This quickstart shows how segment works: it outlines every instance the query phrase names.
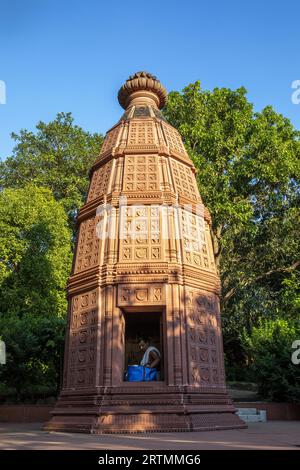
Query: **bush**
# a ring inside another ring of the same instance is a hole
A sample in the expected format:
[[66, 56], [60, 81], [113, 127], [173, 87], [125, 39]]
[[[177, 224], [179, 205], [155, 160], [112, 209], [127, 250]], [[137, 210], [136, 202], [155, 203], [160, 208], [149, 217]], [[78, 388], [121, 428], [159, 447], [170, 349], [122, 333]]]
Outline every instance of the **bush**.
[[250, 367], [255, 375], [259, 393], [262, 397], [275, 401], [300, 402], [300, 364], [296, 365], [292, 363], [291, 358], [293, 351], [292, 344], [295, 340], [300, 339], [300, 321], [289, 322], [283, 319], [261, 321], [259, 326], [253, 328], [250, 335], [245, 333], [243, 338], [245, 347], [248, 352], [251, 363]]

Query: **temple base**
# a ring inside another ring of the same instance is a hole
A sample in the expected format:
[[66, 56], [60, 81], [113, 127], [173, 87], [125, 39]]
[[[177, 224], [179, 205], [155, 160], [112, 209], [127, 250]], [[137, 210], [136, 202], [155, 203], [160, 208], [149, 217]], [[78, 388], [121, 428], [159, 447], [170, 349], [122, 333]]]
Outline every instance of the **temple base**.
[[205, 431], [244, 428], [248, 426], [235, 414], [236, 410], [226, 393], [200, 393], [194, 390], [189, 390], [185, 387], [173, 387], [173, 391], [168, 389], [171, 387], [153, 387], [149, 386], [147, 391], [144, 387], [136, 386], [130, 387], [119, 387], [106, 389], [102, 395], [62, 394], [52, 414], [51, 420], [44, 426], [44, 430], [101, 434], [115, 433], [170, 432]]

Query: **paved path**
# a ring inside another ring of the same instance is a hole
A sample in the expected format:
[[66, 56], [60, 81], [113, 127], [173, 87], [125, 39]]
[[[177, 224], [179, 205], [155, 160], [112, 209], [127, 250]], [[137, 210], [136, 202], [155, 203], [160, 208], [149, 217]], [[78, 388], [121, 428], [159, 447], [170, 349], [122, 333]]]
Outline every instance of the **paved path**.
[[176, 450], [231, 449], [289, 449], [300, 450], [300, 421], [274, 421], [266, 423], [254, 423], [249, 425], [248, 429], [223, 431], [180, 433], [154, 433], [130, 435], [98, 435], [59, 433], [41, 431], [41, 423], [10, 424], [0, 423], [0, 449], [50, 449], [113, 450], [113, 449], [122, 450], [126, 449], [133, 450]]

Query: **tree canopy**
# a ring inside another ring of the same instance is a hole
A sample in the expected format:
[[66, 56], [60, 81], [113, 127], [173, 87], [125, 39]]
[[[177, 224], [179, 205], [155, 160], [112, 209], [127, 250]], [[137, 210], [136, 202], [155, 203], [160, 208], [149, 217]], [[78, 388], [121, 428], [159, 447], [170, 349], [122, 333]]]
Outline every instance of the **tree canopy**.
[[56, 200], [61, 201], [67, 213], [71, 223], [73, 223], [78, 209], [83, 203], [89, 185], [88, 172], [100, 151], [103, 140], [102, 135], [96, 133], [91, 134], [75, 124], [71, 113], [58, 113], [55, 119], [49, 123], [39, 122], [36, 127], [36, 133], [22, 129], [19, 134], [13, 133], [12, 137], [16, 143], [12, 155], [0, 163], [0, 188], [19, 188], [33, 182], [36, 186], [50, 188]]

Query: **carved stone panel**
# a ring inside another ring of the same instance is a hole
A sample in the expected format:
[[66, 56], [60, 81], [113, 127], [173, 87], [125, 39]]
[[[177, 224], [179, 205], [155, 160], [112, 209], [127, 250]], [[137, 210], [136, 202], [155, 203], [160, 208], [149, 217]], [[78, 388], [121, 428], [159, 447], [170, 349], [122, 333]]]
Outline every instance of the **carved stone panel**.
[[196, 202], [201, 202], [197, 188], [196, 183], [195, 177], [190, 167], [189, 166], [179, 162], [172, 158], [170, 160], [171, 164], [171, 168], [175, 185], [175, 189], [178, 194], [192, 200]]
[[167, 145], [171, 149], [169, 150], [174, 150], [179, 153], [186, 155], [186, 151], [183, 145], [180, 135], [177, 130], [165, 123], [162, 123], [162, 126]]
[[107, 191], [112, 169], [112, 161], [110, 161], [105, 164], [96, 170], [93, 174], [87, 201], [89, 202], [100, 196], [104, 195]]
[[120, 225], [120, 250], [119, 255], [120, 261], [127, 262], [133, 261], [137, 263], [147, 261], [162, 261], [164, 254], [162, 250], [161, 216], [158, 206], [132, 206], [121, 208]]
[[124, 185], [123, 187], [124, 191], [156, 191], [160, 189], [159, 184], [158, 160], [158, 156], [154, 155], [146, 156], [126, 156], [125, 161]]
[[109, 150], [113, 150], [111, 149], [116, 145], [118, 137], [118, 135], [120, 131], [120, 127], [118, 126], [116, 127], [107, 133], [102, 146], [101, 150], [101, 154], [102, 154]]
[[99, 216], [95, 216], [82, 222], [80, 226], [78, 242], [76, 259], [75, 268], [75, 273], [80, 272], [95, 266], [99, 265], [100, 249], [99, 251], [100, 240], [97, 234], [97, 224], [99, 221]]
[[65, 379], [64, 387], [71, 388], [83, 387], [94, 384], [95, 380], [95, 367], [97, 343], [98, 325], [97, 296], [97, 291], [93, 290], [73, 297], [71, 303], [71, 315], [69, 346], [69, 364], [68, 373]]
[[147, 285], [149, 284], [144, 285], [140, 284], [136, 286], [132, 285], [128, 285], [120, 284], [118, 287], [118, 306], [126, 306], [159, 305], [165, 305], [165, 285], [156, 283], [158, 284]]
[[193, 289], [187, 289], [185, 299], [187, 314], [187, 329], [189, 349], [190, 366], [191, 370], [190, 372], [192, 383], [204, 386], [209, 386], [220, 385], [221, 381], [219, 365], [219, 352], [221, 345], [220, 329], [218, 319], [218, 298], [213, 294]]
[[180, 212], [180, 222], [181, 235], [183, 243], [183, 257], [184, 263], [203, 269], [215, 272], [215, 262], [212, 253], [210, 236], [207, 223], [202, 215], [193, 214], [186, 210], [182, 209]]
[[135, 120], [130, 122], [129, 131], [128, 142], [128, 146], [145, 145], [150, 144], [154, 144], [155, 134], [155, 125], [153, 120]]

